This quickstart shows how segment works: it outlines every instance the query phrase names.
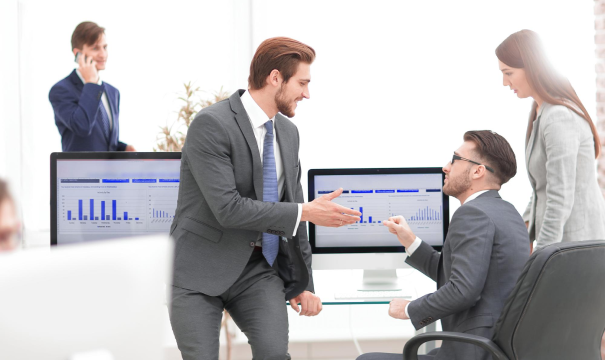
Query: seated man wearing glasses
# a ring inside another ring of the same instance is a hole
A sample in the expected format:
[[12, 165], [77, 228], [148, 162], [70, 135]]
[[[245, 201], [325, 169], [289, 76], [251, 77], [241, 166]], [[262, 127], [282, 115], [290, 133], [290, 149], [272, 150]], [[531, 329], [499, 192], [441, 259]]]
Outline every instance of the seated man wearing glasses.
[[[395, 216], [383, 222], [406, 249], [408, 256], [406, 262], [437, 282], [438, 290], [411, 302], [403, 299], [395, 299], [390, 303], [389, 316], [400, 319], [410, 319], [415, 328], [419, 329], [441, 319], [444, 331], [462, 332], [491, 338], [495, 324], [530, 254], [528, 233], [521, 216], [513, 206], [500, 197], [498, 190], [517, 173], [515, 155], [507, 141], [501, 136], [490, 131], [470, 131], [464, 134], [464, 142], [443, 169], [446, 175], [443, 190], [445, 194], [456, 198], [462, 203], [453, 215], [442, 252], [438, 253], [432, 247], [415, 236], [403, 216]], [[474, 345], [457, 342], [444, 341], [441, 347], [418, 359], [445, 359], [488, 360], [492, 357], [484, 350]], [[401, 359], [401, 354], [368, 353], [357, 359]]]

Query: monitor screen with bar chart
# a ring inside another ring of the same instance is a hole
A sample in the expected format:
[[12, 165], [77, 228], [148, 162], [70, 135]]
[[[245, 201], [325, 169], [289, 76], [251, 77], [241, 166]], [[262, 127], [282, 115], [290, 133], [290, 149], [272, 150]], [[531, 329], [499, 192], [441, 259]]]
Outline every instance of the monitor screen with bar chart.
[[160, 233], [168, 233], [176, 210], [179, 185], [180, 161], [180, 153], [112, 153], [56, 153], [51, 155], [51, 244], [56, 245], [79, 242]]
[[339, 252], [347, 248], [355, 252], [382, 252], [392, 247], [393, 251], [404, 251], [397, 239], [382, 223], [390, 217], [398, 215], [404, 216], [415, 234], [430, 245], [439, 249], [443, 244], [449, 220], [448, 196], [443, 194], [443, 174], [440, 168], [386, 168], [382, 169], [316, 169], [310, 171], [309, 184], [310, 200], [343, 188], [343, 194], [332, 201], [362, 213], [360, 221], [351, 225], [335, 228], [310, 225], [312, 247], [315, 253], [327, 253], [329, 249]]

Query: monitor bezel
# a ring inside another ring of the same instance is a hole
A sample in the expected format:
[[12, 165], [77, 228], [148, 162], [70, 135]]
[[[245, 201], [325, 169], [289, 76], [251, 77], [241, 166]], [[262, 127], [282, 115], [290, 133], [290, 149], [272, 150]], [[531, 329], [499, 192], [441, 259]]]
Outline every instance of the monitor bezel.
[[57, 161], [62, 160], [152, 160], [181, 160], [181, 152], [57, 152], [50, 154], [50, 174], [51, 178], [50, 183], [50, 190], [51, 198], [50, 205], [51, 209], [50, 224], [50, 242], [51, 246], [56, 246], [58, 238], [57, 216]]
[[[363, 175], [386, 174], [433, 174], [440, 173], [442, 176], [442, 190], [445, 177], [441, 167], [422, 167], [418, 168], [353, 168], [331, 169], [310, 169], [308, 172], [308, 202], [315, 200], [315, 193], [314, 180], [315, 176], [328, 175]], [[376, 247], [316, 247], [316, 239], [315, 224], [309, 222], [309, 240], [313, 254], [337, 254], [360, 253], [401, 253], [405, 252], [404, 246]], [[442, 195], [443, 209], [443, 229], [444, 243], [449, 227], [449, 197], [441, 191]], [[443, 246], [433, 246], [434, 250], [441, 251]]]

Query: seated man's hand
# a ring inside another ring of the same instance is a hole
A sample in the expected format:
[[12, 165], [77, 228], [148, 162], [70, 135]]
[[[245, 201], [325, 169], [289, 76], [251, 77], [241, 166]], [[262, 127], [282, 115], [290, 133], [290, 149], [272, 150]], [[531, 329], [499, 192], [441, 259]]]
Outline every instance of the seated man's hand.
[[340, 189], [328, 194], [323, 195], [309, 203], [304, 203], [301, 217], [301, 221], [310, 221], [316, 225], [328, 227], [338, 227], [352, 224], [360, 220], [361, 213], [360, 212], [340, 205], [332, 202], [333, 199], [341, 195], [343, 190], [341, 187]]
[[127, 145], [125, 149], [125, 151], [132, 152], [136, 152], [136, 151], [133, 145]]
[[[320, 313], [322, 309], [322, 304], [320, 298], [311, 292], [309, 291], [305, 291], [294, 298], [289, 300], [291, 307], [301, 316], [314, 316]], [[298, 303], [302, 307], [299, 309]]]
[[388, 227], [391, 233], [397, 235], [398, 240], [403, 246], [407, 248], [413, 243], [416, 238], [415, 234], [412, 231], [407, 222], [403, 216], [395, 216], [390, 218], [387, 220], [383, 221], [383, 224]]
[[405, 308], [410, 302], [410, 301], [402, 299], [396, 298], [398, 299], [394, 299], [390, 302], [389, 311], [389, 316], [393, 317], [393, 318], [405, 320], [409, 319], [405, 312]]

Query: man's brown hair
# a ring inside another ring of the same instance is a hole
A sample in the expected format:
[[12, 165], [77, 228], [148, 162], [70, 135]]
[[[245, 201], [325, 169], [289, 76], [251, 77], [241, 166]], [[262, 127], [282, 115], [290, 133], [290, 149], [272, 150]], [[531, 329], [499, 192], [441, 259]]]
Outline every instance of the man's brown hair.
[[105, 28], [98, 26], [95, 22], [86, 21], [79, 24], [75, 29], [72, 35], [71, 42], [72, 46], [72, 50], [76, 48], [82, 50], [84, 45], [94, 45], [99, 39], [102, 34], [104, 34]]
[[8, 185], [4, 180], [0, 179], [0, 204], [4, 202], [6, 200], [12, 200], [8, 187]]
[[487, 130], [479, 131], [467, 131], [464, 135], [464, 141], [472, 141], [476, 146], [476, 153], [486, 164], [494, 169], [494, 175], [498, 180], [500, 185], [504, 184], [516, 175], [517, 169], [516, 157], [510, 145], [505, 138], [494, 132]]
[[314, 49], [296, 40], [285, 37], [275, 37], [263, 41], [258, 48], [251, 62], [249, 79], [248, 80], [249, 88], [253, 90], [262, 89], [266, 83], [266, 79], [274, 69], [279, 71], [285, 84], [296, 72], [300, 61], [310, 64], [315, 60], [315, 53]]

